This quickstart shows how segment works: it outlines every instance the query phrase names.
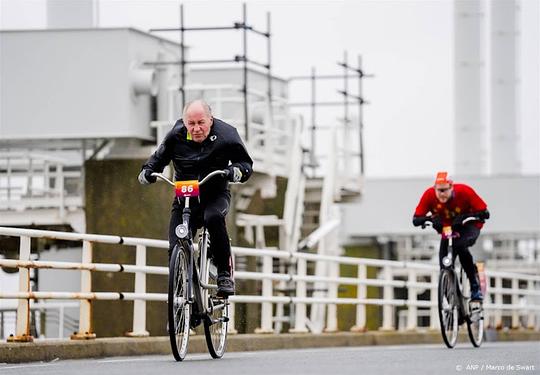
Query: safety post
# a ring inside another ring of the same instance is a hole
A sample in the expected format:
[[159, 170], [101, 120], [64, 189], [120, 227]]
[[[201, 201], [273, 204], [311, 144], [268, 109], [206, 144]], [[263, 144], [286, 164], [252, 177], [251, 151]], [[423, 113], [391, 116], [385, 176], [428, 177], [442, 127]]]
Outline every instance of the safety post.
[[[9, 342], [32, 342], [33, 338], [30, 334], [29, 324], [30, 326], [30, 318], [29, 299], [19, 299], [18, 303], [17, 312], [16, 331], [15, 335], [10, 335], [7, 340]], [[31, 238], [27, 236], [20, 236], [20, 240], [19, 259], [22, 261], [27, 261], [30, 259], [31, 245]], [[30, 293], [30, 287], [29, 268], [19, 268], [19, 292], [26, 293]]]
[[[149, 336], [149, 332], [145, 329], [146, 323], [146, 300], [134, 300], [133, 325], [133, 331], [126, 333], [126, 336], [135, 337], [145, 337]], [[137, 294], [146, 294], [146, 273], [140, 271], [135, 273], [135, 285], [134, 292]], [[136, 266], [141, 267], [146, 266], [146, 246], [142, 245], [136, 245]]]

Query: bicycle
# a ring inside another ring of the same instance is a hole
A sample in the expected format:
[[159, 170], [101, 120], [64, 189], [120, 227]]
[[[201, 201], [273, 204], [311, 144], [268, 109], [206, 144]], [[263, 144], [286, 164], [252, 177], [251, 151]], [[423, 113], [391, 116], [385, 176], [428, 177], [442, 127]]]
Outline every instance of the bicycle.
[[[455, 259], [453, 251], [453, 239], [460, 234], [454, 232], [452, 226], [446, 226], [442, 228], [441, 241], [448, 240], [448, 254], [443, 258], [438, 283], [438, 312], [442, 337], [445, 343], [448, 348], [453, 348], [457, 343], [459, 326], [465, 322], [467, 323], [468, 335], [470, 340], [474, 347], [480, 347], [483, 341], [484, 325], [484, 313], [482, 301], [471, 300], [469, 292], [466, 288], [468, 284], [466, 275], [462, 267], [455, 266]], [[462, 220], [462, 225], [472, 220], [482, 220], [475, 216], [471, 216]], [[426, 223], [422, 225], [422, 229], [426, 227], [427, 222], [433, 222], [429, 217]], [[455, 271], [458, 267], [459, 271]]]
[[226, 348], [229, 317], [229, 299], [217, 296], [217, 269], [208, 253], [210, 240], [207, 229], [203, 227], [197, 251], [193, 244], [193, 234], [189, 226], [191, 215], [191, 211], [189, 206], [190, 198], [199, 196], [199, 187], [218, 174], [225, 177], [229, 176], [229, 170], [218, 170], [210, 173], [202, 180], [181, 181], [173, 182], [158, 172], [151, 175], [159, 178], [175, 187], [177, 199], [185, 198], [185, 203], [182, 215], [182, 223], [177, 226], [175, 230], [179, 239], [171, 254], [169, 263], [168, 302], [168, 329], [173, 356], [178, 361], [182, 361], [187, 353], [190, 330], [195, 328], [203, 322], [207, 346], [210, 354], [215, 360], [222, 357]]

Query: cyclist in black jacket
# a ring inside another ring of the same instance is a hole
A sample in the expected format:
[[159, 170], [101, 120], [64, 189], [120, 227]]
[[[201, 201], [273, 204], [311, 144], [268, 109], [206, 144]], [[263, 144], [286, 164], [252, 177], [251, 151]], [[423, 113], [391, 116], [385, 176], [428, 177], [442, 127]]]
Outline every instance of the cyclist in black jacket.
[[[141, 184], [145, 185], [156, 182], [156, 177], [150, 175], [154, 172], [161, 172], [172, 160], [175, 172], [175, 180], [201, 180], [212, 171], [229, 169], [229, 179], [216, 177], [207, 184], [201, 186], [199, 200], [191, 200], [190, 205], [192, 216], [191, 229], [194, 233], [204, 223], [210, 234], [212, 254], [218, 269], [218, 294], [224, 297], [234, 294], [234, 281], [231, 277], [231, 250], [225, 222], [225, 217], [229, 209], [231, 196], [228, 186], [229, 182], [246, 182], [252, 173], [252, 161], [236, 129], [232, 126], [212, 116], [211, 110], [208, 104], [202, 100], [195, 100], [185, 105], [182, 119], [178, 120], [158, 148], [144, 164], [138, 178]], [[175, 227], [182, 222], [183, 198], [179, 204], [176, 198], [173, 202], [169, 230], [169, 257], [178, 239], [175, 232]]]

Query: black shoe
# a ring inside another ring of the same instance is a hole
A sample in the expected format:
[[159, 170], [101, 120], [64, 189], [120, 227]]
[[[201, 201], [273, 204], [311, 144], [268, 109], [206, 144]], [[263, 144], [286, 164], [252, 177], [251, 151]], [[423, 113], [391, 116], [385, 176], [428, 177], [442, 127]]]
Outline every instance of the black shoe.
[[480, 288], [478, 281], [474, 280], [476, 281], [471, 282], [471, 300], [474, 301], [481, 301], [483, 300], [483, 296], [481, 291]]
[[217, 295], [219, 297], [226, 298], [231, 295], [235, 295], [235, 286], [234, 282], [230, 276], [229, 272], [220, 272], [218, 276], [217, 283], [218, 288]]

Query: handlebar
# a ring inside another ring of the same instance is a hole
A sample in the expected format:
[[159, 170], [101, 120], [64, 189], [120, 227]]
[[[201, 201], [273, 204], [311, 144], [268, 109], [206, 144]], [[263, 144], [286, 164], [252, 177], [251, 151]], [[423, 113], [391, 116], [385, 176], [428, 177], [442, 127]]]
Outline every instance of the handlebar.
[[[202, 185], [208, 181], [208, 180], [217, 175], [221, 175], [225, 177], [229, 177], [230, 171], [226, 169], [227, 170], [216, 170], [210, 173], [206, 176], [200, 181], [199, 180], [199, 185]], [[160, 173], [155, 172], [150, 175], [156, 177], [157, 177], [175, 187], [175, 183]]]
[[[468, 216], [463, 219], [461, 223], [452, 224], [452, 226], [457, 225], [462, 225], [468, 222], [473, 221], [477, 221], [484, 222], [484, 219], [480, 218], [477, 214], [471, 214], [471, 216]], [[434, 216], [427, 216], [425, 217], [425, 221], [421, 226], [421, 228], [424, 229], [429, 226], [433, 226], [433, 220]]]

